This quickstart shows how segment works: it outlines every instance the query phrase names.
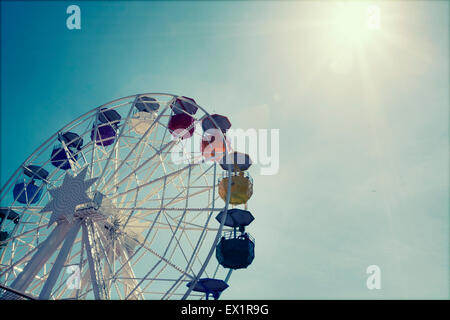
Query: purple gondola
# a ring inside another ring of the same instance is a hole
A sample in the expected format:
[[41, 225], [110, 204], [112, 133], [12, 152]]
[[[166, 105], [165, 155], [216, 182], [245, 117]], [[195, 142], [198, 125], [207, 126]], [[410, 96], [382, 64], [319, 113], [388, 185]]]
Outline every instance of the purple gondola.
[[121, 117], [119, 113], [114, 110], [110, 110], [103, 108], [99, 114], [98, 119], [92, 128], [90, 137], [93, 142], [95, 138], [96, 145], [102, 146], [106, 147], [114, 143], [117, 135], [118, 127]]

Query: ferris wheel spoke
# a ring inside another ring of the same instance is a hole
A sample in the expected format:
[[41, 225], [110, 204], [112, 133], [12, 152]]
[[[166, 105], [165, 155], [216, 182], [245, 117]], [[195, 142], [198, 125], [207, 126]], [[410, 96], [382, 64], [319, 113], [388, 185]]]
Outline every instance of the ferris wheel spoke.
[[[161, 158], [161, 154], [159, 154], [158, 159], [160, 161], [155, 161], [150, 163], [150, 169], [152, 165], [152, 163], [154, 167], [150, 170], [147, 171], [149, 171], [148, 175], [143, 177], [142, 181], [147, 181], [153, 176], [154, 172], [158, 169], [161, 164], [162, 160]], [[138, 165], [138, 161], [136, 161], [133, 169], [135, 173], [138, 170], [137, 165]], [[132, 180], [128, 178], [128, 183], [126, 189], [127, 190], [129, 189], [131, 181]], [[171, 144], [168, 148], [168, 150], [171, 150], [173, 148], [174, 144]], [[123, 202], [126, 198], [126, 195], [125, 195], [121, 198], [123, 199], [119, 202]], [[136, 179], [136, 183], [139, 185], [140, 183], [141, 182]], [[154, 154], [157, 155], [158, 155], [158, 153]]]
[[[14, 249], [17, 255], [20, 255], [21, 253], [21, 252], [17, 250], [25, 249], [33, 249], [38, 246], [35, 246], [31, 244], [26, 241], [25, 241], [20, 238], [18, 238], [16, 243], [13, 244], [14, 246], [13, 250]], [[20, 243], [21, 245], [17, 244]]]
[[[160, 215], [162, 210], [163, 209], [160, 209], [158, 213], [155, 218], [155, 219], [151, 225], [148, 229], [144, 238], [143, 243], [145, 243], [146, 242], [154, 227], [158, 218]], [[128, 261], [134, 257], [143, 247], [143, 244], [141, 244], [138, 249], [136, 249], [134, 253], [129, 257], [127, 261]], [[163, 188], [163, 191], [161, 199], [161, 208], [164, 207], [163, 206], [164, 198], [164, 194], [165, 188]], [[122, 266], [115, 272], [114, 277], [122, 270], [123, 266]], [[166, 180], [167, 180], [165, 177], [164, 181], [164, 185], [166, 184]]]
[[[136, 148], [141, 144], [144, 139], [149, 133], [155, 124], [157, 122], [153, 122], [150, 126], [146, 131], [141, 139], [135, 144], [133, 148], [127, 155], [123, 161], [126, 161], [133, 153]], [[105, 185], [107, 185], [118, 171], [120, 170], [123, 164], [123, 162], [122, 162], [117, 169], [110, 178], [106, 181]], [[158, 115], [157, 119], [159, 119], [163, 113], [167, 110], [168, 106], [166, 106], [162, 112]]]
[[[154, 254], [160, 259], [154, 266], [146, 275], [147, 276], [143, 278], [142, 277], [141, 282], [145, 282], [143, 281], [148, 280], [150, 281], [144, 286], [143, 290], [145, 291], [154, 281], [153, 279], [158, 278], [159, 276], [164, 270], [167, 266], [170, 266], [178, 272], [185, 276], [189, 277], [189, 278], [193, 279], [193, 275], [188, 274], [188, 273], [181, 268], [170, 261], [172, 258], [176, 248], [173, 248], [169, 258], [163, 258], [163, 257], [152, 250], [150, 248], [146, 247], [147, 250], [151, 250], [153, 254]], [[165, 262], [165, 263], [153, 278], [149, 278], [149, 274], [152, 273], [161, 262]]]
[[[177, 226], [175, 230], [173, 230], [172, 226], [167, 218], [167, 214], [165, 210], [163, 213], [164, 217], [166, 221], [169, 226], [172, 233], [172, 237], [175, 238], [177, 244], [187, 263], [189, 261], [188, 260], [185, 253], [184, 253], [183, 249], [180, 244], [179, 240], [176, 236], [176, 233], [179, 228], [181, 223], [185, 218], [187, 210], [187, 208], [189, 204], [189, 193], [190, 189], [188, 187], [186, 190], [186, 199], [184, 212], [178, 222]], [[192, 169], [189, 169], [188, 179], [187, 183], [189, 187], [189, 184], [190, 186]], [[180, 238], [184, 231], [184, 230], [183, 228], [180, 236]], [[170, 242], [169, 245], [170, 247]]]
[[[36, 232], [39, 230], [45, 228], [43, 227], [47, 227], [47, 225], [41, 225], [33, 229], [31, 229], [20, 234], [12, 236], [13, 237], [9, 238], [8, 239], [1, 242], [0, 243], [1, 244], [6, 244], [15, 240], [17, 240], [29, 234], [31, 234]], [[34, 247], [30, 244], [27, 245], [32, 247]]]
[[[61, 277], [59, 285], [57, 287], [52, 293], [50, 298], [52, 298], [56, 300], [62, 299], [64, 295], [70, 287], [66, 284], [68, 279]], [[79, 264], [77, 263], [73, 263], [73, 262], [78, 255], [82, 255], [82, 247], [77, 253], [71, 256], [69, 256], [65, 264], [64, 263], [64, 267], [73, 266], [79, 266]], [[79, 291], [79, 289], [74, 289], [75, 293], [72, 293], [72, 296], [76, 296], [76, 295]], [[70, 293], [67, 299], [70, 299]], [[81, 238], [80, 240], [80, 244], [82, 244]], [[82, 270], [81, 268], [78, 270]]]
[[[193, 223], [191, 222], [183, 221], [183, 228], [188, 231], [197, 231], [205, 229], [202, 225]], [[161, 222], [157, 222], [155, 228], [167, 230], [170, 229], [169, 224], [168, 224]], [[154, 220], [142, 217], [135, 217], [134, 216], [133, 221], [138, 221], [148, 223], [153, 223]], [[218, 231], [218, 228], [211, 227], [207, 227], [206, 230], [209, 231]], [[178, 221], [176, 218], [169, 216], [176, 224]], [[224, 232], [232, 231], [232, 229], [224, 229]], [[185, 209], [179, 208], [176, 209], [179, 210], [183, 210]], [[156, 208], [155, 211], [159, 211], [159, 208]], [[201, 211], [210, 211], [212, 210], [208, 210], [204, 210]], [[191, 211], [189, 208], [187, 211]], [[215, 209], [214, 209], [214, 211], [219, 211]]]
[[109, 296], [105, 286], [104, 279], [102, 275], [101, 264], [101, 260], [100, 253], [97, 242], [95, 238], [95, 224], [91, 221], [87, 221], [82, 225], [83, 229], [83, 241], [84, 241], [88, 259], [92, 285], [94, 294], [96, 299], [105, 299]]
[[[144, 279], [148, 278], [150, 274], [154, 271], [161, 262], [165, 262], [166, 264], [171, 266], [180, 272], [184, 272], [181, 269], [169, 261], [165, 256], [167, 252], [167, 247], [163, 255], [160, 255], [150, 248], [142, 244], [142, 248], [143, 247], [148, 251], [153, 254], [157, 256], [159, 259], [155, 265], [148, 271], [144, 277]], [[133, 289], [126, 298], [127, 299], [136, 290], [134, 289]], [[137, 287], [141, 285], [142, 284], [144, 280], [140, 280], [137, 286]]]
[[[164, 131], [162, 139], [159, 146], [160, 151], [162, 149], [162, 145], [165, 140], [165, 137], [166, 139], [168, 129], [167, 126], [166, 126], [160, 122], [159, 123], [159, 119], [155, 119], [155, 122], [158, 122], [159, 125], [164, 128]], [[172, 99], [170, 103], [171, 106], [172, 104], [175, 100], [176, 99]]]
[[[126, 248], [120, 238], [113, 241], [108, 241], [106, 238], [105, 231], [102, 232], [100, 232], [101, 238], [100, 244], [102, 248], [103, 256], [108, 266], [108, 268], [105, 267], [105, 281], [107, 285], [108, 290], [110, 290], [111, 282], [113, 283], [117, 291], [118, 289], [117, 285], [111, 276], [114, 272], [115, 256], [115, 251], [119, 248]], [[134, 277], [134, 273], [128, 261], [122, 270], [122, 272], [131, 277]], [[117, 257], [121, 260], [127, 261], [128, 258], [126, 250], [121, 250], [121, 254]], [[143, 299], [143, 295], [139, 293], [139, 288], [136, 297]], [[124, 283], [125, 286], [130, 286], [130, 283]], [[119, 245], [117, 248], [115, 245], [116, 241]], [[102, 243], [102, 242], [106, 244], [106, 248]], [[132, 287], [134, 283], [132, 281], [131, 285]], [[111, 249], [111, 245], [113, 246], [113, 250]]]
[[[194, 276], [189, 274], [178, 266], [171, 262], [170, 259], [175, 251], [176, 247], [174, 247], [170, 256], [168, 260], [165, 256], [170, 246], [170, 243], [169, 245], [162, 256], [157, 253], [153, 250], [144, 244], [144, 248], [159, 258], [158, 262], [148, 271], [144, 278], [145, 279], [147, 279], [149, 275], [153, 272], [162, 261], [166, 263], [166, 265], [168, 265], [172, 267], [179, 272], [188, 277], [193, 278], [193, 277]], [[144, 286], [144, 290], [152, 283], [150, 282], [145, 288]], [[145, 280], [141, 280], [139, 284], [140, 284]], [[163, 268], [159, 271], [162, 272]]]
[[170, 177], [183, 173], [183, 171], [189, 169], [194, 166], [196, 166], [199, 164], [190, 164], [180, 169], [165, 176], [160, 177], [150, 181], [138, 187], [133, 188], [118, 194], [113, 195], [110, 197], [111, 199], [119, 197], [125, 194], [126, 194], [137, 191], [137, 190], [145, 187], [160, 181], [166, 178]]
[[[129, 261], [127, 253], [125, 249], [119, 259], [120, 259], [123, 264], [124, 268], [123, 268], [122, 272], [126, 278], [130, 278], [124, 281], [124, 283], [130, 292], [134, 293], [134, 298], [138, 298], [144, 300], [144, 297], [138, 283], [132, 267]], [[121, 239], [118, 240], [118, 241], [121, 247], [125, 247]], [[127, 294], [124, 295], [127, 296]]]
[[[167, 218], [167, 215], [165, 211], [164, 210], [163, 215], [169, 227], [172, 234], [173, 239], [175, 239], [175, 247], [178, 247], [187, 263], [188, 261], [188, 259], [181, 245], [178, 237], [181, 237], [185, 229], [182, 229], [180, 236], [178, 236], [177, 238], [176, 233], [179, 228], [181, 222], [185, 216], [187, 211], [185, 208], [182, 218], [178, 221], [178, 224], [176, 228], [177, 229], [173, 229], [173, 226], [172, 226]], [[186, 205], [189, 198], [187, 196], [186, 201]], [[169, 245], [170, 247], [170, 242]]]
[[[180, 198], [180, 197], [184, 192], [185, 191], [181, 191], [172, 198], [173, 199], [166, 204], [168, 205], [179, 202], [184, 200], [184, 198]], [[211, 165], [209, 168], [205, 170], [202, 174], [195, 179], [194, 178], [193, 184], [209, 171], [212, 167]], [[140, 202], [137, 203], [138, 206], [143, 204], [150, 199], [147, 196], [145, 199]], [[196, 192], [198, 193], [194, 193], [190, 196], [192, 196], [196, 195], [202, 192]], [[180, 170], [186, 170], [184, 169], [189, 168], [189, 166], [187, 166]], [[165, 177], [160, 177], [163, 178], [167, 178], [167, 174]], [[177, 200], [180, 199], [179, 201], [174, 201]], [[200, 164], [195, 164], [198, 165]]]
[[[166, 220], [170, 227], [171, 233], [172, 231], [172, 236], [166, 249], [164, 253], [162, 258], [165, 256], [170, 247], [173, 240], [174, 238], [176, 244], [173, 249], [171, 256], [173, 256], [174, 253], [177, 248], [178, 247], [182, 253], [187, 263], [189, 261], [188, 260], [180, 244], [179, 240], [176, 235], [176, 234], [185, 215], [187, 211], [185, 208], [182, 218], [179, 220], [177, 225], [175, 229], [173, 229], [167, 217], [165, 211], [163, 214]], [[187, 191], [186, 203], [185, 206], [189, 205], [188, 204], [189, 194], [189, 188]], [[188, 179], [188, 184], [189, 186], [191, 175], [191, 171], [192, 169], [189, 170]], [[184, 231], [183, 229], [181, 234], [181, 236]], [[149, 272], [153, 271], [153, 269], [152, 268]], [[162, 259], [159, 261], [164, 260]], [[144, 290], [146, 289], [145, 287]]]
[[66, 236], [70, 229], [70, 225], [66, 223], [55, 226], [52, 232], [42, 244], [24, 268], [23, 270], [10, 286], [17, 290], [24, 292], [27, 288], [33, 279], [39, 271], [45, 264], [50, 257], [55, 251], [59, 246]]
[[[134, 162], [130, 167], [131, 171], [135, 171], [138, 164], [141, 159], [145, 149], [146, 149], [146, 144], [142, 144], [138, 153]], [[120, 199], [116, 199], [116, 205], [120, 205], [126, 200], [126, 196], [124, 196]], [[130, 186], [132, 180], [130, 178], [125, 189], [128, 189]], [[115, 177], [115, 187], [118, 188], [117, 183], [117, 174]], [[139, 182], [135, 174], [136, 182], [138, 185], [139, 183]], [[116, 167], [115, 170], [117, 172], [118, 167]]]
[[[193, 262], [197, 262], [201, 268], [203, 265], [198, 256], [198, 252], [197, 247], [198, 249], [199, 244], [201, 244], [206, 237], [204, 237], [200, 236], [199, 241], [196, 246], [195, 249], [186, 232], [185, 236], [190, 245], [193, 250], [193, 253], [190, 260], [188, 262], [186, 268], [192, 270], [192, 268]], [[166, 296], [166, 298], [170, 298], [179, 287], [181, 285], [181, 281], [183, 281], [184, 275], [181, 275], [174, 283], [172, 287], [169, 290], [163, 297], [163, 300]], [[205, 272], [207, 277], [209, 277], [208, 276], [207, 272]], [[204, 231], [206, 229], [203, 229], [203, 233]]]
[[[182, 191], [179, 193], [180, 195], [177, 199], [177, 197], [170, 198], [172, 199], [172, 203], [171, 201], [170, 205], [176, 204], [186, 199], [186, 196], [181, 196], [182, 193], [184, 193], [184, 191]], [[210, 191], [211, 187], [210, 188], [206, 188], [202, 190], [201, 190], [191, 193], [190, 198], [195, 198], [193, 197], [198, 196]], [[192, 211], [196, 211], [200, 212], [199, 214], [203, 213], [201, 212], [206, 210], [203, 209], [205, 208], [198, 208], [198, 210], [193, 209]], [[169, 211], [171, 211], [171, 208], [169, 207], [165, 208]], [[172, 211], [180, 211], [176, 209]], [[212, 211], [216, 211], [215, 209]]]
[[[147, 163], [151, 164], [149, 166], [154, 165], [153, 169], [149, 171], [148, 175], [143, 177], [143, 181], [148, 181], [153, 175], [156, 170], [158, 169], [161, 164], [162, 161], [161, 156], [162, 155], [164, 150], [167, 151], [166, 156], [165, 154], [166, 158], [170, 153], [170, 151], [175, 145], [176, 144], [172, 141], [167, 144], [163, 147], [155, 151], [153, 155], [138, 167], [139, 162], [137, 160], [135, 163], [134, 170], [137, 174], [138, 173], [144, 170]], [[152, 148], [152, 144], [143, 144], [144, 147], [151, 146]], [[156, 156], [158, 160], [159, 161], [150, 161], [148, 160], [153, 160]], [[147, 168], [147, 170], [149, 169], [151, 168]]]
[[[166, 181], [164, 182], [166, 183], [157, 188], [156, 187], [143, 198], [145, 199], [140, 200], [138, 204], [137, 200], [137, 196], [139, 191], [140, 191], [140, 187], [136, 188], [135, 192], [133, 192], [135, 195], [134, 199], [132, 202], [134, 206], [135, 207], [139, 205], [139, 203], [143, 203], [152, 198], [154, 195], [159, 194], [165, 185], [169, 185], [172, 182], [173, 178], [170, 178], [168, 182]], [[119, 205], [123, 206], [124, 205], [128, 195], [132, 195], [130, 194], [124, 194], [122, 198], [123, 199], [120, 203]], [[127, 190], [129, 190], [129, 187], [127, 187]]]
[[[192, 249], [193, 254], [192, 255], [190, 261], [188, 261], [186, 268], [190, 268], [192, 270], [194, 262], [198, 262], [197, 263], [201, 268], [202, 264], [202, 260], [201, 262], [200, 259], [198, 255], [198, 247], [196, 246], [194, 247], [187, 233], [186, 232], [185, 237]], [[201, 239], [200, 244], [203, 242], [206, 237], [206, 233], [205, 236], [200, 235], [199, 239]], [[181, 280], [181, 279], [182, 278], [178, 279]]]
[[2, 272], [0, 273], [0, 277], [4, 276], [4, 275], [18, 267], [18, 266], [31, 259], [32, 254], [34, 254], [36, 250], [37, 252], [37, 247], [35, 247], [26, 253], [26, 254], [13, 264], [9, 264], [9, 267]]
[[90, 169], [89, 175], [91, 179], [93, 178], [94, 162], [94, 157], [96, 153], [97, 147], [97, 142], [96, 144], [98, 132], [98, 127], [95, 123], [99, 116], [100, 112], [99, 108], [97, 108], [96, 113], [94, 116], [95, 117], [94, 124], [94, 131], [92, 143], [91, 158], [91, 160], [89, 166], [89, 171]]
[[[204, 228], [202, 231], [202, 233], [199, 238], [197, 245], [194, 247], [192, 243], [189, 238], [189, 236], [187, 233], [183, 233], [188, 242], [193, 252], [191, 257], [187, 264], [186, 269], [187, 270], [191, 270], [193, 274], [195, 274], [192, 269], [193, 263], [193, 262], [197, 262], [201, 268], [203, 266], [202, 262], [199, 259], [198, 255], [199, 251], [197, 250], [200, 244], [204, 241], [206, 237], [203, 236], [206, 229]], [[173, 295], [174, 295], [176, 290], [178, 290], [178, 289], [182, 283], [184, 277], [182, 274], [174, 283], [170, 289], [167, 292], [163, 299], [166, 297], [168, 299]], [[208, 224], [211, 214], [210, 214], [206, 223], [207, 224]], [[206, 271], [205, 272], [207, 277], [209, 276], [208, 275]]]
[[[191, 258], [195, 253], [194, 245], [193, 247], [192, 245], [188, 234], [186, 231], [190, 230], [188, 229], [183, 228], [179, 238], [181, 240], [183, 236], [187, 239], [189, 246], [190, 244], [190, 248], [192, 251], [192, 253]], [[185, 267], [186, 273], [188, 269], [192, 274], [196, 274], [195, 273], [190, 263], [190, 259], [188, 259], [185, 255], [186, 269]], [[181, 245], [178, 239], [178, 243], [180, 250], [182, 250]], [[195, 257], [194, 258], [195, 260]]]
[[[201, 269], [205, 263], [203, 260], [202, 262], [198, 256], [199, 252], [197, 249], [195, 252], [194, 258], [191, 263], [193, 266], [194, 262], [197, 262], [199, 269]], [[201, 240], [197, 243], [201, 246], [205, 240], [207, 236], [206, 231], [205, 234], [198, 240]], [[207, 277], [208, 277], [208, 271], [206, 270], [204, 271]]]
[[[225, 215], [224, 215], [221, 222], [220, 226], [213, 243], [213, 247], [210, 249], [205, 261], [204, 262], [187, 291], [185, 293], [182, 298], [183, 300], [187, 298], [192, 291], [194, 287], [198, 281], [202, 273], [205, 272], [206, 274], [206, 267], [212, 255], [214, 248], [216, 245], [220, 234], [221, 234], [225, 220]], [[208, 216], [205, 227], [197, 243], [196, 250], [201, 242], [203, 242], [205, 238], [205, 230], [207, 226], [212, 215], [212, 211]], [[225, 206], [225, 210], [227, 210], [230, 199], [230, 192], [228, 192], [226, 201]], [[212, 198], [213, 200], [213, 207], [215, 203], [215, 189], [216, 191], [215, 185], [216, 181], [214, 179], [214, 185]], [[214, 176], [216, 176], [217, 165], [214, 162]], [[228, 185], [228, 190], [231, 190], [231, 180], [229, 180]]]
[[[155, 219], [155, 221], [154, 221], [152, 226], [149, 231], [152, 229], [153, 229], [154, 225], [157, 219]], [[158, 216], [159, 218], [159, 214], [162, 212], [160, 211], [159, 211]], [[170, 201], [173, 202], [173, 201], [174, 200]], [[147, 235], [148, 237], [148, 234]]]
[[[146, 280], [147, 282], [144, 287], [144, 291], [146, 291], [149, 287], [153, 285], [154, 290], [155, 289], [154, 287], [159, 284], [161, 284], [161, 282], [157, 284], [155, 280], [150, 280], [147, 278]], [[159, 270], [160, 271], [157, 271], [152, 279], [159, 278], [162, 272], [164, 272], [168, 265], [167, 264], [163, 264]]]
[[[79, 170], [81, 168], [76, 159], [72, 158], [74, 157], [70, 150], [68, 148], [64, 141], [62, 139], [61, 143], [67, 159], [68, 159], [67, 161], [69, 164], [72, 171], [72, 172], [76, 172], [76, 166]], [[65, 162], [62, 162], [61, 166], [65, 164]]]
[[[158, 154], [159, 153], [156, 153], [147, 159], [141, 164], [136, 168], [134, 172], [132, 172], [125, 177], [116, 184], [116, 186], [118, 186], [124, 183], [129, 177], [135, 173], [139, 172], [144, 166], [155, 158]], [[160, 152], [166, 148], [171, 147], [169, 146], [175, 143], [173, 141], [168, 143], [161, 149], [160, 148]], [[112, 188], [110, 189], [109, 189], [105, 192], [107, 193], [111, 192]], [[117, 169], [120, 170], [120, 168]], [[108, 183], [104, 184], [107, 185], [107, 184]]]
[[[138, 203], [135, 199], [135, 204], [134, 204], [136, 207], [148, 201], [150, 201], [150, 199], [159, 194], [162, 190], [167, 188], [176, 180], [176, 176], [170, 176], [168, 180], [164, 180], [166, 181], [166, 183], [156, 188], [156, 187], [147, 195], [141, 200]], [[169, 200], [174, 199], [170, 197], [167, 197], [164, 199]], [[167, 176], [163, 177], [166, 178], [167, 178]], [[159, 199], [154, 199], [157, 200]]]
[[[120, 127], [120, 131], [117, 138], [115, 140], [113, 146], [113, 150], [117, 150], [116, 149], [121, 140], [121, 138], [125, 131], [126, 125], [130, 118], [130, 116], [132, 112], [132, 108], [130, 108], [125, 121], [123, 125], [121, 126]], [[113, 156], [114, 152], [110, 152], [110, 153], [103, 168], [99, 177], [99, 179], [100, 181], [103, 177], [105, 173], [105, 171], [109, 164]], [[136, 97], [133, 103], [133, 106], [136, 101], [137, 99], [137, 97]], [[109, 180], [105, 183], [105, 184], [109, 182]], [[94, 190], [97, 191], [97, 190], [98, 189]]]

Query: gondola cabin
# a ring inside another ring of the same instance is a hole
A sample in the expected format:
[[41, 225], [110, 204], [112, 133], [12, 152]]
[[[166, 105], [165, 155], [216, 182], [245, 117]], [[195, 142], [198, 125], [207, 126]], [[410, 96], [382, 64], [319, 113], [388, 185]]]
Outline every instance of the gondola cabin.
[[[217, 161], [221, 160], [226, 153], [228, 148], [230, 151], [230, 144], [226, 137], [222, 137], [217, 135], [212, 135], [204, 133], [202, 137], [201, 146], [201, 150], [203, 158], [207, 161], [213, 161], [217, 162]], [[224, 141], [225, 138], [225, 143]]]
[[0, 208], [0, 227], [1, 225], [0, 232], [0, 249], [6, 246], [6, 243], [2, 241], [4, 241], [8, 240], [19, 222], [19, 214], [12, 210], [7, 208]]
[[96, 145], [102, 146], [106, 147], [114, 143], [118, 132], [118, 128], [121, 118], [120, 114], [117, 111], [104, 108], [99, 112], [96, 122], [95, 122], [91, 131], [91, 140], [95, 141]]
[[235, 208], [228, 210], [223, 210], [216, 216], [216, 220], [221, 224], [223, 220], [225, 226], [232, 227], [234, 231], [224, 234], [224, 235], [216, 247], [216, 257], [219, 263], [225, 268], [236, 269], [246, 268], [253, 262], [255, 255], [255, 240], [245, 231], [245, 227], [249, 225], [254, 219], [253, 215], [249, 211]]
[[169, 105], [172, 110], [172, 114], [169, 121], [168, 126], [169, 131], [175, 139], [179, 138], [183, 139], [187, 139], [191, 137], [195, 130], [195, 121], [194, 116], [198, 109], [197, 105], [194, 99], [182, 96], [183, 97], [177, 97], [174, 102]]
[[188, 139], [192, 136], [195, 130], [195, 122], [194, 118], [190, 115], [183, 113], [178, 114], [173, 114], [170, 118], [168, 125], [169, 132], [171, 133], [174, 138]]
[[228, 180], [231, 179], [231, 185], [230, 204], [235, 205], [246, 204], [251, 197], [253, 193], [253, 181], [249, 174], [242, 172], [234, 173], [229, 177], [222, 178], [219, 182], [219, 195], [225, 202], [227, 198]]
[[69, 148], [79, 150], [82, 148], [83, 144], [83, 139], [77, 134], [73, 132], [66, 132], [58, 136], [58, 140], [62, 143], [64, 142], [65, 145]]
[[[224, 281], [219, 279], [209, 278], [201, 278], [203, 279], [199, 279], [195, 285], [192, 290], [196, 292], [200, 292], [205, 293], [206, 299], [207, 301], [211, 293], [214, 298], [214, 299], [218, 299], [220, 295], [223, 291], [229, 287], [227, 283]], [[190, 287], [189, 288], [193, 286], [193, 281], [191, 281], [187, 283], [187, 287]]]
[[49, 172], [43, 168], [39, 166], [35, 165], [31, 165], [24, 167], [23, 171], [25, 175], [33, 179], [42, 180], [42, 181], [46, 181], [49, 174]]
[[78, 157], [78, 154], [71, 148], [66, 147], [66, 148], [60, 144], [56, 144], [53, 148], [51, 155], [51, 163], [53, 166], [62, 170], [67, 170], [71, 168], [70, 160], [71, 161], [76, 161]]
[[253, 238], [246, 232], [238, 234], [231, 232], [222, 237], [216, 248], [216, 257], [220, 265], [226, 268], [233, 269], [239, 269], [246, 268], [253, 262], [255, 255], [255, 243]]
[[177, 97], [173, 103], [171, 103], [170, 107], [172, 110], [174, 114], [187, 114], [192, 115], [196, 114], [196, 113], [198, 109], [197, 105], [194, 99], [183, 96], [179, 97]]
[[214, 135], [214, 130], [219, 130], [223, 133], [225, 134], [231, 126], [231, 123], [227, 117], [222, 115], [217, 114], [213, 114], [204, 118], [202, 121], [202, 129], [206, 134], [210, 131], [213, 131], [209, 133]]
[[33, 204], [37, 203], [40, 199], [42, 194], [42, 188], [39, 187], [41, 186], [36, 185], [34, 181], [29, 181], [31, 182], [17, 182], [13, 189], [13, 194], [14, 200], [20, 202], [18, 203], [27, 204]]
[[152, 126], [153, 122], [157, 117], [157, 112], [160, 106], [156, 99], [146, 96], [140, 96], [135, 104], [135, 108], [134, 113], [130, 120], [130, 125], [134, 132], [140, 135], [144, 135], [151, 126], [149, 134], [152, 132], [156, 124]]
[[13, 189], [13, 196], [14, 200], [20, 203], [29, 205], [37, 203], [40, 199], [42, 194], [45, 182], [47, 184], [48, 171], [41, 167], [36, 165], [30, 165], [23, 168], [23, 174], [17, 181]]
[[219, 196], [226, 202], [229, 179], [231, 179], [231, 183], [230, 204], [235, 205], [246, 204], [253, 194], [253, 181], [249, 173], [245, 171], [250, 167], [252, 163], [250, 157], [246, 154], [235, 152], [223, 157], [220, 162], [220, 166], [225, 170], [231, 169], [232, 175], [225, 177], [219, 181]]

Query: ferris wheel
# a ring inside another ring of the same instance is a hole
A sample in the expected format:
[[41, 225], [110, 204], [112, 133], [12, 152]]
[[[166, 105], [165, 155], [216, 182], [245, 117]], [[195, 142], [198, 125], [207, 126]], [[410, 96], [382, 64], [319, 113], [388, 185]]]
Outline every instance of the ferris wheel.
[[138, 94], [118, 99], [93, 109], [68, 124], [37, 148], [9, 179], [0, 191], [0, 299], [19, 297], [42, 299], [206, 299], [211, 295], [217, 299], [227, 287], [233, 270], [246, 268], [253, 262], [255, 241], [244, 229], [255, 219], [247, 209], [247, 202], [253, 192], [253, 182], [247, 171], [251, 164], [249, 156], [232, 151], [225, 135], [231, 124], [227, 117], [215, 114], [211, 115], [191, 98], [160, 93], [154, 94]]

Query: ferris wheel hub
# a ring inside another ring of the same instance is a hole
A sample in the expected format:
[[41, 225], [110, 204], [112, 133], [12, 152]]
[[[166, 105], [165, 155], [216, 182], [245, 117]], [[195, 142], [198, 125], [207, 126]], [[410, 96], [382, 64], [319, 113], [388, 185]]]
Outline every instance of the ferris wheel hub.
[[52, 212], [48, 226], [52, 225], [55, 221], [65, 220], [72, 222], [74, 221], [76, 208], [81, 205], [91, 202], [92, 200], [87, 196], [86, 191], [99, 178], [96, 178], [85, 180], [87, 171], [87, 166], [75, 176], [72, 176], [66, 172], [62, 185], [53, 189], [48, 189], [52, 199], [42, 208], [41, 213], [48, 212]]

